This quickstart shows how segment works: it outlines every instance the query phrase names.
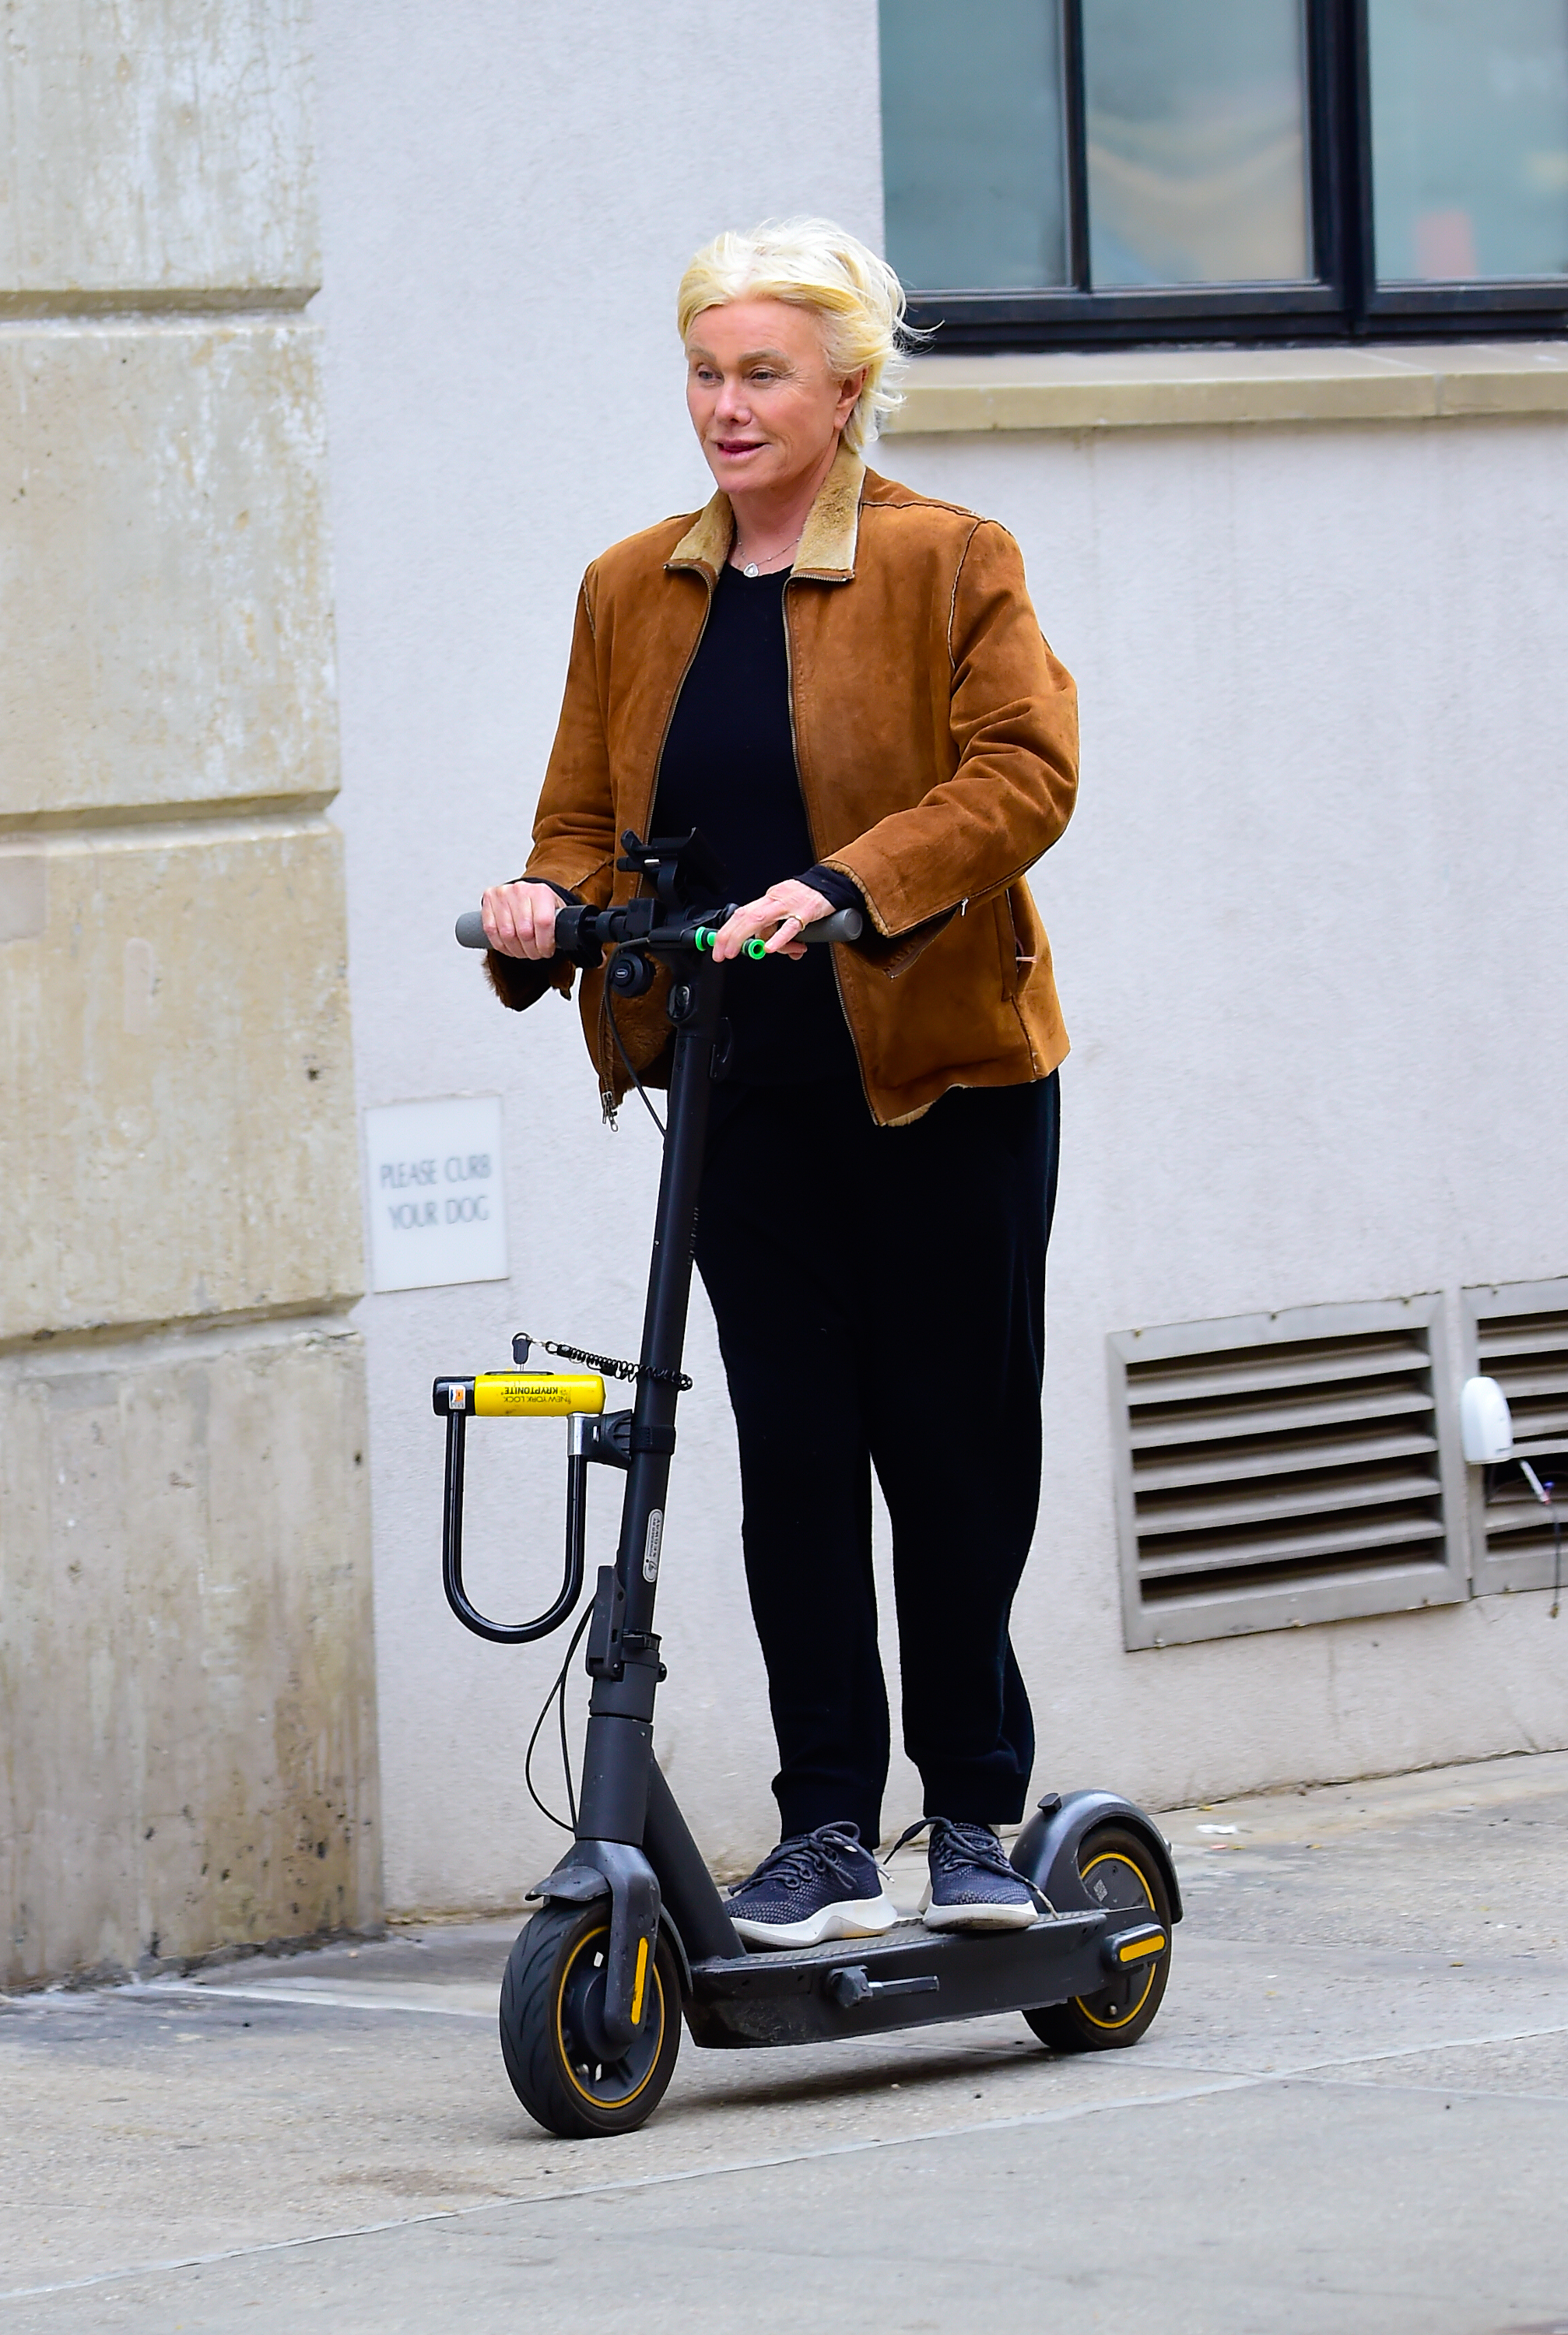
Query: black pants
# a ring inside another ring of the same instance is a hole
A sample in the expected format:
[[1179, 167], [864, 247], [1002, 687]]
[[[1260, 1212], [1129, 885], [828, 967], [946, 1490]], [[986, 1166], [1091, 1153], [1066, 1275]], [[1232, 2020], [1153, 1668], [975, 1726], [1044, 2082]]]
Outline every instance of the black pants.
[[745, 1565], [781, 1762], [774, 1786], [785, 1836], [847, 1817], [869, 1844], [879, 1838], [889, 1751], [889, 1712], [878, 1650], [871, 1544], [873, 1467], [891, 1514], [905, 1748], [923, 1778], [925, 1814], [999, 1824], [1021, 1817], [1033, 1757], [1032, 1716], [1007, 1631], [1011, 1603], [1034, 1528], [1040, 1481], [1044, 1261], [1056, 1181], [1060, 1098], [1056, 1077], [1032, 1086], [953, 1091], [911, 1126], [879, 1129], [850, 1082], [716, 1090], [699, 1216], [695, 1258], [713, 1307], [740, 1438]]

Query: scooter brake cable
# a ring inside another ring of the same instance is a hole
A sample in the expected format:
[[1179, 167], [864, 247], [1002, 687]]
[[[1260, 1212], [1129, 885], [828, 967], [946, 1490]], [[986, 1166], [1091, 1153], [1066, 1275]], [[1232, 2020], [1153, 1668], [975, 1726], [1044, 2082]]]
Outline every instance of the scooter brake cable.
[[[575, 1834], [577, 1815], [566, 1729], [566, 1694], [567, 1679], [573, 1657], [592, 1618], [593, 1607], [590, 1603], [578, 1621], [559, 1672], [541, 1707], [529, 1739], [525, 1759], [525, 1785], [535, 1805], [552, 1825]], [[557, 1710], [561, 1754], [570, 1820], [563, 1820], [543, 1801], [532, 1778], [532, 1761], [538, 1739], [553, 1704]]]
[[666, 1126], [652, 1104], [642, 1080], [627, 1051], [615, 1017], [613, 992], [607, 982], [604, 993], [604, 1009], [615, 1044], [633, 1086], [659, 1134], [661, 1143], [666, 1138]]

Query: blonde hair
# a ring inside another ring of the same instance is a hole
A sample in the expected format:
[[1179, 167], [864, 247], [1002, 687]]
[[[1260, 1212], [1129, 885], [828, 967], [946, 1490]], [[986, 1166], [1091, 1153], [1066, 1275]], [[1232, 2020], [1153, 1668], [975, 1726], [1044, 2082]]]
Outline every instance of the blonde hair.
[[843, 431], [844, 441], [856, 452], [865, 451], [887, 415], [904, 402], [889, 382], [902, 368], [902, 354], [908, 342], [904, 289], [893, 269], [864, 243], [825, 218], [794, 218], [766, 221], [747, 231], [725, 230], [695, 255], [681, 279], [677, 299], [677, 324], [683, 344], [696, 318], [707, 309], [743, 300], [769, 298], [812, 311], [821, 321], [826, 360], [832, 373], [843, 379], [865, 366], [866, 381]]

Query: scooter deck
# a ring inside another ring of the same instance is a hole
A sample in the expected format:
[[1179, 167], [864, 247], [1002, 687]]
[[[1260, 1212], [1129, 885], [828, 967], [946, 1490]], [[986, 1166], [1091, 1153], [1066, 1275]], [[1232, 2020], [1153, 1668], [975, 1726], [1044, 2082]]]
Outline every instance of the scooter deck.
[[1108, 1914], [1097, 1909], [1043, 1916], [1027, 1929], [982, 1934], [932, 1932], [917, 1920], [905, 1920], [880, 1936], [694, 1962], [684, 2017], [693, 2041], [706, 2048], [745, 2048], [814, 2042], [1043, 2006], [1101, 1991], [1113, 1973]]

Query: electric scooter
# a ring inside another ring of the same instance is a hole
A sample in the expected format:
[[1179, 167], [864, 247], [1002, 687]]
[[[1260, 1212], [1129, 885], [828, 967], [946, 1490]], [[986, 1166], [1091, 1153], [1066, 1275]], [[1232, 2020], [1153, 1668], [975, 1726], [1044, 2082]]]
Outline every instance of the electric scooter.
[[[1168, 1847], [1153, 1819], [1124, 1797], [1100, 1789], [1043, 1797], [1010, 1853], [1047, 1908], [1028, 1928], [988, 1934], [935, 1932], [907, 1919], [883, 1935], [788, 1950], [750, 1950], [741, 1942], [653, 1752], [656, 1687], [666, 1675], [653, 1621], [680, 1391], [697, 1204], [711, 1085], [726, 1070], [725, 968], [712, 957], [725, 878], [700, 835], [644, 843], [627, 833], [618, 867], [642, 878], [637, 897], [606, 908], [565, 906], [557, 919], [557, 951], [586, 969], [608, 959], [606, 1004], [647, 993], [663, 966], [673, 1042], [665, 1136], [640, 1356], [634, 1364], [551, 1344], [548, 1352], [587, 1367], [528, 1369], [531, 1341], [516, 1339], [511, 1370], [437, 1378], [432, 1405], [447, 1421], [442, 1580], [452, 1612], [469, 1630], [498, 1644], [530, 1643], [566, 1625], [583, 1591], [587, 1469], [603, 1465], [625, 1475], [616, 1563], [600, 1569], [586, 1626], [586, 1668], [592, 1685], [573, 1846], [529, 1894], [537, 1906], [513, 1946], [501, 1989], [500, 2039], [507, 2072], [524, 2107], [553, 2135], [602, 2136], [637, 2128], [660, 2103], [676, 2063], [682, 2016], [694, 2044], [722, 2049], [802, 2044], [1016, 2010], [1054, 2052], [1130, 2046], [1148, 2030], [1165, 1993], [1180, 1896]], [[462, 1529], [465, 1438], [469, 1419], [565, 1417], [567, 1429], [566, 1562], [561, 1591], [532, 1622], [498, 1624], [476, 1610], [464, 1587]], [[859, 937], [861, 918], [849, 909], [806, 929], [808, 943], [845, 945]], [[605, 1374], [635, 1383], [632, 1408], [605, 1410]], [[463, 946], [487, 945], [477, 911], [457, 925]]]

